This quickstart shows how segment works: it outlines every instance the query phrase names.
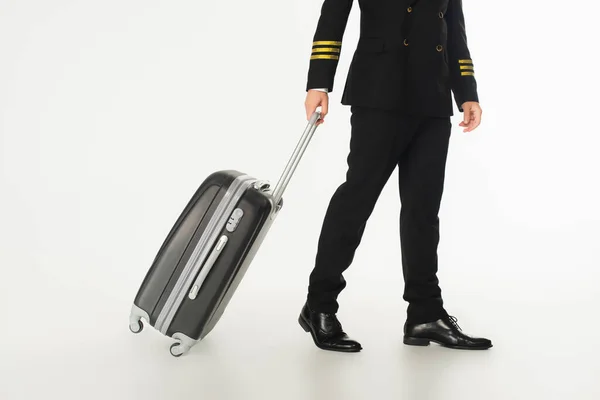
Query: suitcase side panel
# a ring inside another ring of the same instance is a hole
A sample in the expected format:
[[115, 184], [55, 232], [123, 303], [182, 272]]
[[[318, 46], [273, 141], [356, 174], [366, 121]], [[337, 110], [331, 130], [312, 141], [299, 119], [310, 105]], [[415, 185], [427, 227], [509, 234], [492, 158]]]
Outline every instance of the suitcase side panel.
[[239, 173], [235, 171], [219, 171], [208, 176], [197, 190], [172, 228], [157, 254], [134, 300], [134, 304], [149, 314], [150, 318], [149, 324], [154, 325], [157, 317], [185, 264], [220, 200], [224, 195], [227, 188]]
[[[239, 200], [243, 197], [246, 191], [256, 180], [245, 174], [237, 177], [227, 189], [227, 191], [208, 220], [208, 223], [201, 233], [198, 241], [190, 248], [191, 253], [186, 262], [182, 266], [181, 272], [176, 280], [173, 287], [166, 296], [166, 300], [157, 317], [154, 327], [166, 335], [176, 315], [190, 288], [208, 260], [215, 243], [219, 240], [221, 231], [231, 217]], [[210, 268], [207, 268], [201, 277], [205, 277]]]
[[209, 334], [219, 321], [226, 309], [229, 303], [247, 270], [251, 264], [254, 257], [258, 251], [271, 226], [274, 221], [276, 211], [272, 208], [270, 214], [259, 231], [252, 244], [241, 263], [238, 273], [233, 278], [228, 287], [227, 287], [223, 296], [201, 333], [200, 340]]
[[220, 305], [227, 296], [233, 282], [239, 283], [246, 271], [241, 268], [246, 257], [272, 212], [272, 204], [268, 197], [254, 189], [248, 189], [236, 206], [244, 211], [244, 215], [234, 232], [230, 232], [225, 228], [220, 231], [219, 237], [224, 235], [228, 237], [227, 243], [206, 278], [195, 299], [191, 300], [188, 296], [189, 289], [167, 332], [170, 337], [176, 333], [181, 333], [195, 340], [199, 339], [204, 336], [203, 332]]

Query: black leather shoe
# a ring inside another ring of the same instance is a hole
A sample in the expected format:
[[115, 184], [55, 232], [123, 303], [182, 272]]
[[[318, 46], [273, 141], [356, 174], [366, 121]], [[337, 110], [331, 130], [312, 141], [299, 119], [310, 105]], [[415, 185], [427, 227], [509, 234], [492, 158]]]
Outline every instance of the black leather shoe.
[[306, 332], [310, 332], [316, 346], [323, 350], [327, 350], [343, 352], [357, 352], [362, 349], [361, 344], [349, 338], [342, 328], [341, 324], [334, 313], [326, 313], [314, 312], [310, 310], [307, 304], [305, 304], [299, 316], [298, 322]]
[[433, 322], [418, 324], [410, 324], [406, 323], [404, 327], [404, 344], [419, 346], [426, 346], [433, 342], [452, 349], [479, 350], [489, 349], [493, 345], [489, 339], [471, 337], [463, 333], [457, 322], [457, 318], [450, 316], [445, 317]]

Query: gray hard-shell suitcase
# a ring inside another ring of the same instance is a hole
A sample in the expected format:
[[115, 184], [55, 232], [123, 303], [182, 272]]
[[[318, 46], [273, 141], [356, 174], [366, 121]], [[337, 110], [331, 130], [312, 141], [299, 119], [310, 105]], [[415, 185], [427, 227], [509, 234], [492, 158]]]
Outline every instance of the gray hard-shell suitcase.
[[234, 170], [217, 171], [204, 180], [174, 225], [157, 254], [135, 298], [130, 315], [130, 330], [136, 334], [143, 330], [142, 318], [163, 334], [177, 340], [170, 348], [172, 356], [179, 356], [185, 353], [212, 330], [219, 320], [281, 207], [283, 203], [282, 195], [317, 126], [320, 113], [316, 111], [311, 117], [300, 140], [276, 186], [272, 189], [268, 182]]

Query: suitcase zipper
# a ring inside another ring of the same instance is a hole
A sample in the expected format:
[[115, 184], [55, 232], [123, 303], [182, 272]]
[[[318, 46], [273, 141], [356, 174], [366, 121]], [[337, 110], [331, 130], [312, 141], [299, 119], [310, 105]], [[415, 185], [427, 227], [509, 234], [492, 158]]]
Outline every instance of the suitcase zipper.
[[194, 281], [194, 277], [198, 275], [198, 270], [203, 266], [206, 259], [211, 248], [210, 244], [216, 242], [218, 236], [221, 230], [228, 220], [230, 215], [245, 192], [256, 180], [248, 175], [240, 175], [233, 181], [211, 218], [205, 230], [199, 240], [194, 250], [169, 296], [158, 317], [155, 326], [160, 332], [166, 335], [169, 327], [175, 315]]

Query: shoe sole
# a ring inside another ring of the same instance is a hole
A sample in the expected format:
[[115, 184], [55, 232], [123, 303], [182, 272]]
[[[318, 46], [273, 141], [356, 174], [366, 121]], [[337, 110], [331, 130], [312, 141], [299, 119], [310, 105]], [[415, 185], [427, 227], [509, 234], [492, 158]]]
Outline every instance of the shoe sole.
[[449, 345], [435, 340], [429, 339], [409, 337], [404, 337], [404, 344], [412, 346], [429, 346], [431, 341], [440, 345], [440, 346], [452, 349], [467, 350], [486, 350], [494, 346], [493, 345], [476, 347], [463, 346]]
[[350, 353], [360, 352], [362, 349], [362, 347], [355, 349], [340, 349], [325, 347], [321, 346], [316, 339], [314, 334], [308, 323], [304, 319], [301, 314], [298, 320], [298, 322], [305, 332], [310, 333], [314, 343], [317, 347], [323, 350], [339, 352]]

